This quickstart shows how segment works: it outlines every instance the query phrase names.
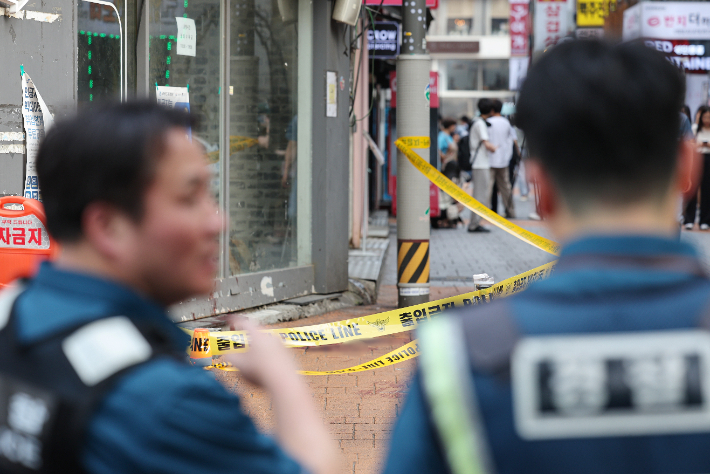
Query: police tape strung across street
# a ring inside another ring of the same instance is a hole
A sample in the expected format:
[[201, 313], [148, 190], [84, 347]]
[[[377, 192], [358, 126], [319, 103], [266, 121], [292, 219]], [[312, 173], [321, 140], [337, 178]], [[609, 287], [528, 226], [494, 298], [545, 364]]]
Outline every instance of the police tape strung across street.
[[[468, 306], [489, 302], [497, 298], [503, 298], [522, 291], [532, 282], [546, 278], [552, 272], [555, 262], [551, 262], [502, 281], [488, 288], [422, 304], [346, 320], [301, 327], [271, 329], [264, 331], [279, 336], [287, 347], [303, 347], [329, 345], [390, 335], [413, 330], [423, 321], [445, 312]], [[248, 346], [245, 333], [241, 331], [223, 331], [209, 332], [209, 338], [193, 337], [193, 330], [182, 329], [192, 337], [190, 350], [216, 356], [246, 350]]]
[[[441, 313], [471, 305], [489, 302], [496, 298], [503, 298], [524, 290], [530, 283], [548, 277], [556, 262], [551, 262], [500, 282], [489, 288], [414, 306], [356, 318], [329, 323], [292, 328], [274, 329], [265, 331], [279, 336], [287, 347], [304, 347], [337, 344], [405, 332], [415, 329], [422, 321], [435, 317]], [[500, 216], [473, 198], [414, 152], [412, 148], [430, 148], [429, 137], [403, 137], [394, 142], [415, 167], [442, 190], [474, 212], [514, 236], [542, 250], [555, 255], [559, 255], [559, 245], [555, 242], [528, 231]], [[193, 331], [186, 330], [192, 337], [190, 350], [194, 353], [201, 352], [206, 356], [217, 356], [232, 352], [239, 352], [249, 349], [245, 333], [241, 331], [211, 332], [208, 337], [193, 337]], [[393, 365], [418, 355], [418, 345], [416, 340], [364, 364], [331, 371], [299, 371], [306, 375], [326, 375], [356, 372]], [[204, 367], [232, 371], [237, 370], [224, 362]]]
[[430, 148], [430, 138], [423, 137], [403, 137], [396, 140], [394, 145], [408, 158], [411, 163], [431, 181], [454, 199], [460, 202], [473, 212], [514, 236], [542, 250], [555, 255], [559, 254], [560, 246], [555, 242], [533, 233], [517, 225], [502, 217], [475, 199], [437, 170], [429, 163], [414, 152], [412, 148]]

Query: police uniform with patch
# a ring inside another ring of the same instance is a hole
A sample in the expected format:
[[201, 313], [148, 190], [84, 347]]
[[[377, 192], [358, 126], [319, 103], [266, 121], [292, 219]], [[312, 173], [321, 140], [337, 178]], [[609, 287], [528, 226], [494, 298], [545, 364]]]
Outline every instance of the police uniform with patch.
[[0, 472], [43, 473], [85, 472], [92, 473], [217, 473], [226, 472], [275, 473], [301, 473], [303, 469], [282, 451], [272, 439], [259, 433], [249, 418], [242, 411], [238, 397], [227, 392], [209, 373], [186, 363], [185, 351], [190, 339], [169, 320], [163, 308], [121, 285], [91, 276], [61, 270], [45, 262], [34, 279], [0, 293], [0, 345], [3, 351], [0, 361]]
[[419, 331], [421, 361], [393, 436], [385, 474], [430, 472], [475, 473], [539, 473], [710, 472], [710, 282], [693, 247], [681, 242], [654, 237], [589, 237], [566, 246], [550, 279], [535, 283], [521, 294], [426, 323]]

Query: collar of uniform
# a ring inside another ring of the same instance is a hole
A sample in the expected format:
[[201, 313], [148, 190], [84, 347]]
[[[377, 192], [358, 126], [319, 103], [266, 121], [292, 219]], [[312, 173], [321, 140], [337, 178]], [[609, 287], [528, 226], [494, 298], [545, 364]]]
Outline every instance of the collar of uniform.
[[25, 292], [17, 301], [14, 312], [17, 319], [18, 335], [22, 341], [31, 342], [78, 325], [109, 316], [124, 315], [134, 320], [153, 324], [163, 331], [174, 343], [176, 348], [184, 348], [187, 344], [187, 335], [176, 327], [169, 319], [164, 308], [155, 302], [144, 297], [128, 287], [116, 282], [96, 276], [61, 269], [48, 262], [43, 262], [37, 274], [28, 284]]
[[560, 261], [573, 256], [594, 254], [598, 255], [638, 257], [655, 257], [659, 255], [680, 256], [698, 258], [698, 254], [694, 247], [680, 240], [648, 235], [638, 235], [608, 236], [601, 235], [597, 236], [588, 236], [569, 243], [563, 247], [560, 257]]

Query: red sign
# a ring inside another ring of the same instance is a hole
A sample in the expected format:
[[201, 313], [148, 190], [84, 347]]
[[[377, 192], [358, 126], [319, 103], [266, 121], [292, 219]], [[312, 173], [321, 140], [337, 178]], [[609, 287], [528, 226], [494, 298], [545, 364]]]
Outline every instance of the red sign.
[[430, 71], [430, 108], [439, 108], [438, 83], [438, 72]]
[[[362, 0], [366, 5], [383, 6], [397, 6], [401, 7], [403, 3], [403, 0]], [[426, 7], [434, 9], [438, 8], [438, 0], [426, 0]]]
[[529, 3], [525, 0], [511, 0], [510, 5], [509, 29], [511, 40], [511, 56], [529, 56], [529, 22], [530, 18], [529, 11]]

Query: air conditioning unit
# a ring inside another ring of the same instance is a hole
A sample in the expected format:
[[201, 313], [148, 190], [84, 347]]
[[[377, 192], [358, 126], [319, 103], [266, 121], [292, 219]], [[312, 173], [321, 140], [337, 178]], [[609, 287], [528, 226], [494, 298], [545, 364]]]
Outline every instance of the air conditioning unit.
[[333, 9], [332, 19], [352, 26], [356, 25], [359, 18], [361, 5], [362, 5], [362, 0], [336, 0]]

